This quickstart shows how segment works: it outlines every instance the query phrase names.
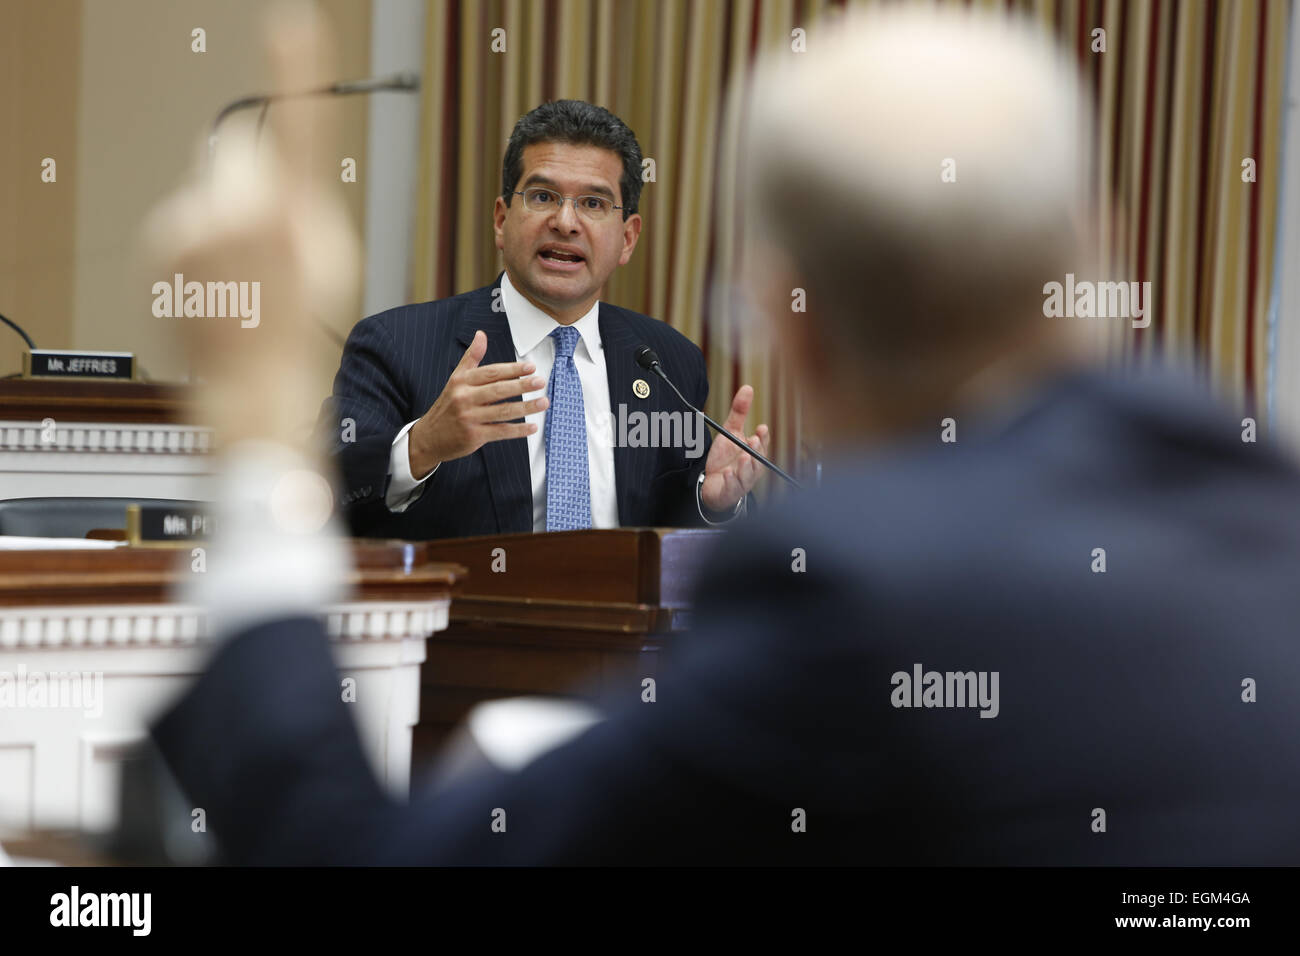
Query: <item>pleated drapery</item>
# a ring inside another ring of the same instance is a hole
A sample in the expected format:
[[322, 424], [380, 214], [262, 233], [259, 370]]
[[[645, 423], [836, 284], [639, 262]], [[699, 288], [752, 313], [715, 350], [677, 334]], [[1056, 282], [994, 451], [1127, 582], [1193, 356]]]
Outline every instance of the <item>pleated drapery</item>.
[[[737, 199], [738, 135], [744, 112], [726, 109], [760, 50], [792, 44], [792, 30], [803, 29], [809, 50], [841, 3], [806, 0], [429, 0], [426, 22], [421, 161], [412, 296], [415, 301], [443, 297], [488, 284], [501, 266], [490, 228], [504, 147], [519, 116], [550, 98], [579, 98], [610, 108], [633, 128], [655, 172], [642, 191], [643, 236], [631, 263], [615, 271], [604, 298], [662, 319], [698, 343], [706, 354], [712, 387], [708, 411], [721, 418], [740, 383], [752, 383], [758, 396], [750, 422], [772, 424], [775, 460], [807, 477], [816, 456], [816, 437], [806, 433], [790, 374], [748, 321], [742, 292], [736, 286], [744, 211]], [[1107, 198], [1096, 258], [1110, 280], [1152, 282], [1152, 319], [1144, 330], [1119, 322], [1107, 333], [1114, 362], [1134, 364], [1161, 355], [1189, 355], [1223, 394], [1262, 420], [1268, 363], [1268, 323], [1279, 186], [1280, 115], [1284, 91], [1288, 0], [999, 0], [975, 4], [1038, 18], [1071, 50], [1098, 100], [1098, 195]]]

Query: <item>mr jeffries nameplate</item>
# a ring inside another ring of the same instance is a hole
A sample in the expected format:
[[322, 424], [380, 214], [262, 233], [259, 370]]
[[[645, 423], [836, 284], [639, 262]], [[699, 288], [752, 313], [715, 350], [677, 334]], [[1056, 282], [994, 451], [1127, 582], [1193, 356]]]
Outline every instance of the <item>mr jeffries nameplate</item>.
[[23, 378], [66, 378], [131, 381], [134, 377], [134, 353], [124, 352], [104, 352], [49, 350], [42, 349], [23, 353]]

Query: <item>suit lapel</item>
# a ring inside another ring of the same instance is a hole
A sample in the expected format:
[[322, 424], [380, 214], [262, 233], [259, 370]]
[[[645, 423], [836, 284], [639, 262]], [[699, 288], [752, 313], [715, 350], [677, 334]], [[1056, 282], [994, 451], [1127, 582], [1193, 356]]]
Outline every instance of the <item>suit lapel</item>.
[[[640, 369], [635, 363], [634, 354], [639, 341], [625, 319], [615, 313], [617, 308], [602, 302], [600, 306], [599, 323], [610, 393], [610, 406], [616, 433], [620, 419], [618, 403], [628, 403], [633, 381]], [[624, 446], [616, 440], [613, 451], [617, 503], [620, 525], [629, 525], [635, 521], [631, 498], [632, 489], [639, 486], [634, 449]]]
[[[482, 455], [500, 533], [521, 533], [532, 531], [532, 490], [526, 438], [487, 442], [477, 452]], [[462, 350], [452, 357], [453, 368], [471, 342], [476, 331], [481, 330], [487, 334], [487, 351], [480, 365], [512, 362], [516, 361], [513, 341], [505, 311], [493, 311], [492, 302], [498, 301], [500, 281], [500, 275], [494, 285], [471, 294], [458, 322], [456, 336]], [[510, 401], [523, 401], [519, 395]]]

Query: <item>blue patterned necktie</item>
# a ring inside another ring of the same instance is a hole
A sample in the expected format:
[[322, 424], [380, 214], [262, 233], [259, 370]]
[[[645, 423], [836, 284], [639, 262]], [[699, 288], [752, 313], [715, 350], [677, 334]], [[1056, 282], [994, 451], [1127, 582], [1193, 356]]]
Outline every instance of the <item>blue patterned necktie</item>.
[[589, 481], [587, 438], [582, 390], [573, 355], [581, 334], [572, 326], [560, 326], [549, 334], [555, 341], [555, 357], [547, 392], [550, 403], [546, 413], [545, 428], [547, 502], [546, 513], [546, 531], [583, 529], [591, 527], [591, 507]]

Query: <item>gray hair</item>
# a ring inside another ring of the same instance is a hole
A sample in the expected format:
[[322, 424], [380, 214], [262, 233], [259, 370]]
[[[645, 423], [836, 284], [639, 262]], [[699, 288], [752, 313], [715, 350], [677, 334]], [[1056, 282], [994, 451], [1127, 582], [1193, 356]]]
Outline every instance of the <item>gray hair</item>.
[[1002, 323], [1025, 320], [1043, 299], [1042, 286], [1077, 265], [1082, 236], [1080, 215], [1089, 206], [1093, 151], [1091, 106], [1074, 70], [1049, 39], [1026, 21], [980, 12], [904, 7], [848, 15], [809, 37], [807, 54], [778, 53], [762, 60], [756, 71], [742, 147], [742, 195], [747, 197], [751, 237], [771, 244], [807, 280], [810, 311], [832, 318], [853, 341], [881, 357], [922, 349], [937, 334], [950, 345], [982, 334]]

